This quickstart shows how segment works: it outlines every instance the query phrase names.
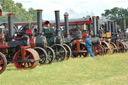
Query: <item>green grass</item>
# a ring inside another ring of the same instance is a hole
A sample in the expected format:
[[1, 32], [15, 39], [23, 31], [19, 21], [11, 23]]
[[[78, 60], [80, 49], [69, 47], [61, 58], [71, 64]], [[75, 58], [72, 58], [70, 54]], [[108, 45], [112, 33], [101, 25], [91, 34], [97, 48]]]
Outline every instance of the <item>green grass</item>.
[[71, 58], [68, 60], [63, 61], [65, 62], [55, 62], [49, 65], [38, 66], [35, 68], [31, 70], [18, 70], [11, 65], [9, 65], [4, 73], [0, 75], [0, 85], [128, 85], [128, 52], [126, 53], [118, 53], [110, 55], [100, 56], [96, 56], [94, 59], [90, 57], [84, 58], [77, 58], [73, 59]]

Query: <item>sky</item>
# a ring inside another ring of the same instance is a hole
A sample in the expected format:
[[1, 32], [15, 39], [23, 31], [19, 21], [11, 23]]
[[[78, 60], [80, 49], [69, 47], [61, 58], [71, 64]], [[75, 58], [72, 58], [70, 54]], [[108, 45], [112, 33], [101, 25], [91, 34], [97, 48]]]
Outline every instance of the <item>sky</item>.
[[80, 18], [85, 17], [89, 15], [90, 16], [100, 16], [102, 12], [103, 14], [105, 9], [110, 9], [114, 7], [117, 7], [128, 8], [128, 0], [13, 0], [13, 1], [22, 3], [24, 8], [27, 9], [31, 7], [35, 9], [42, 9], [43, 11], [43, 19], [48, 20], [50, 19], [51, 20], [55, 19], [54, 11], [56, 10], [60, 10], [60, 18], [63, 19], [63, 16], [65, 12], [68, 12], [69, 14], [69, 18]]

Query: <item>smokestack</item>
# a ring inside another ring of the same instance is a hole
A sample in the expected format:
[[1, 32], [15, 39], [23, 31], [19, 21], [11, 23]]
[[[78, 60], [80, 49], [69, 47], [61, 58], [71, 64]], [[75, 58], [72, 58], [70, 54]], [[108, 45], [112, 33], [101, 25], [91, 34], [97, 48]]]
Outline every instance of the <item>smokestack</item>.
[[114, 33], [114, 28], [115, 30], [114, 26], [114, 22], [111, 22], [111, 27], [112, 25], [111, 32], [113, 35]]
[[126, 20], [124, 16], [123, 18], [123, 32], [125, 32], [126, 28]]
[[8, 20], [9, 32], [9, 38], [12, 39], [13, 39], [14, 32], [13, 25], [13, 18], [14, 14], [8, 14]]
[[111, 32], [111, 21], [108, 21], [108, 32]]
[[43, 10], [39, 9], [37, 11], [37, 20], [38, 32], [40, 35], [42, 32], [42, 11]]
[[105, 22], [105, 33], [108, 32], [109, 32], [108, 27], [108, 22]]
[[65, 25], [66, 33], [66, 37], [70, 37], [69, 30], [69, 20], [68, 16], [69, 16], [67, 12], [64, 14]]
[[99, 20], [99, 16], [97, 16], [96, 19], [96, 24], [97, 28], [96, 26], [97, 30], [97, 34], [99, 34], [99, 27], [100, 29]]
[[60, 28], [60, 17], [59, 10], [56, 10], [55, 13], [56, 27], [56, 35], [59, 36], [60, 36], [60, 32], [59, 34]]
[[96, 16], [91, 17], [93, 18], [93, 35], [96, 36], [97, 34], [97, 27], [96, 20]]
[[117, 35], [117, 24], [115, 20], [114, 23], [114, 31]]
[[88, 24], [88, 27], [89, 35], [91, 35], [91, 24]]

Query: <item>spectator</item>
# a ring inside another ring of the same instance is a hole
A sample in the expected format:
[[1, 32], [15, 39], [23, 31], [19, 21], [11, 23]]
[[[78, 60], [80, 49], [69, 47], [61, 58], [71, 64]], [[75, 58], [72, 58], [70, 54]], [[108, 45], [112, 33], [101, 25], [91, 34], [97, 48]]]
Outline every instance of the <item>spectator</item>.
[[87, 49], [87, 50], [92, 58], [96, 57], [93, 55], [92, 48], [92, 44], [90, 40], [91, 40], [91, 36], [86, 35], [88, 36], [87, 37], [85, 41], [85, 45]]

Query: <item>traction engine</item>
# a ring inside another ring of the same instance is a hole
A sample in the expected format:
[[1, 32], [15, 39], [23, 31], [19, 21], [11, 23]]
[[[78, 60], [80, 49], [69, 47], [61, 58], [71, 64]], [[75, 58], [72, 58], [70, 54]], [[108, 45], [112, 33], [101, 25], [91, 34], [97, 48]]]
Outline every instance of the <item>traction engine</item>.
[[7, 32], [5, 36], [4, 33], [5, 35], [4, 30], [6, 33], [5, 29], [1, 28], [0, 31], [0, 73], [2, 73], [5, 69], [7, 64], [12, 63], [14, 63], [14, 66], [19, 69], [23, 69], [34, 68], [38, 63], [39, 59], [39, 55], [34, 49], [30, 48], [28, 36], [24, 34], [22, 35], [18, 38], [19, 34], [17, 33], [13, 33], [15, 32], [13, 26], [13, 20], [12, 20], [14, 15], [12, 14], [8, 14], [8, 34]]

